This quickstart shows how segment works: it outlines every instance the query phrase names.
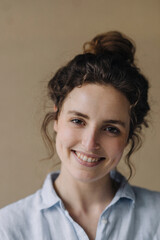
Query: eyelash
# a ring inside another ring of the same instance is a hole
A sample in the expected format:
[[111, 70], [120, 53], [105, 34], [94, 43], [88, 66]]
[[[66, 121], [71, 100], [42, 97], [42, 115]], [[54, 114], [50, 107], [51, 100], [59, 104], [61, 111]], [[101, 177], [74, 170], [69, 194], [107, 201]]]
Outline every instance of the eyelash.
[[[120, 134], [120, 130], [117, 128], [112, 126], [108, 126], [104, 128], [103, 129], [103, 130], [108, 132], [110, 134], [117, 136]], [[76, 125], [81, 126], [85, 126], [85, 122], [83, 120], [79, 119], [75, 118], [77, 119], [73, 119], [70, 121]]]
[[83, 120], [79, 119], [72, 119], [71, 122], [77, 125], [85, 125], [85, 122]]
[[111, 134], [116, 136], [120, 134], [120, 130], [118, 128], [111, 126], [109, 126], [104, 129], [107, 129], [107, 133], [108, 132]]

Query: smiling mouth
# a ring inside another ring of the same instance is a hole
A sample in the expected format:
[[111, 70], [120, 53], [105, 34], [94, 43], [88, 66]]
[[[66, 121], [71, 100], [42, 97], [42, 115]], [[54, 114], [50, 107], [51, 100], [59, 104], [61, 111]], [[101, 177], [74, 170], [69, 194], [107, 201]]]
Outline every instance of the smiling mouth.
[[78, 158], [80, 160], [84, 162], [91, 163], [96, 163], [105, 159], [104, 157], [97, 158], [95, 157], [89, 157], [86, 155], [82, 153], [75, 151], [73, 151]]

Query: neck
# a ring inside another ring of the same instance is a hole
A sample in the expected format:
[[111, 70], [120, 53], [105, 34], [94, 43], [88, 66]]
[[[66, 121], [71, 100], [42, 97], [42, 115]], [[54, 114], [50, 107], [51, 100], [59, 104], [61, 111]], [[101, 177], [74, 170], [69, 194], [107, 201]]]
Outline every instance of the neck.
[[113, 186], [112, 181], [109, 174], [100, 179], [94, 181], [88, 182], [83, 182], [72, 177], [68, 172], [61, 169], [61, 172], [59, 176], [54, 183], [56, 191], [62, 200], [67, 210], [74, 209], [86, 212], [91, 210], [96, 207], [97, 209], [98, 207], [100, 211], [103, 211], [105, 207], [109, 204], [114, 196], [115, 192]]

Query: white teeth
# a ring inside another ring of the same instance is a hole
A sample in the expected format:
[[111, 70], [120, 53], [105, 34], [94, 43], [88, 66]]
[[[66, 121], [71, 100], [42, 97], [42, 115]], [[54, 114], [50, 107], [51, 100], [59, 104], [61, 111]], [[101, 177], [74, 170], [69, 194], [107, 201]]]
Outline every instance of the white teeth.
[[100, 159], [98, 158], [93, 158], [89, 157], [89, 159], [87, 156], [80, 153], [79, 152], [75, 152], [78, 158], [83, 161], [91, 163], [92, 162], [96, 162]]
[[87, 161], [87, 156], [84, 156], [83, 159], [83, 161]]

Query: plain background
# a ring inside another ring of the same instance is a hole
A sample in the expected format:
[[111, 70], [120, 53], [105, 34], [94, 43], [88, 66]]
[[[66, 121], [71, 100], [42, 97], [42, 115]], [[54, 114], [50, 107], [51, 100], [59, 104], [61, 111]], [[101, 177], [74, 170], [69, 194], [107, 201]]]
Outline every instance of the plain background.
[[[160, 116], [160, 82], [159, 78], [160, 60], [160, 0], [155, 0], [52, 0], [0, 0], [0, 115], [0, 207], [24, 197], [40, 188], [47, 173], [52, 170], [53, 161], [39, 161], [48, 154], [41, 139], [40, 130], [41, 124], [45, 111], [51, 110], [51, 105], [46, 102], [46, 88], [47, 82], [56, 70], [77, 54], [81, 53], [83, 43], [91, 39], [97, 34], [111, 30], [117, 30], [121, 31], [132, 38], [136, 42], [137, 50], [136, 57], [138, 65], [149, 79], [151, 87], [149, 97], [152, 108], [149, 119], [150, 121], [150, 128], [145, 131], [145, 138], [143, 146], [140, 151], [133, 156], [133, 161], [136, 168], [136, 174], [130, 183], [155, 190], [160, 190], [160, 176], [159, 172], [160, 166], [160, 126], [159, 122]], [[122, 163], [120, 168], [124, 173], [128, 173]]]

